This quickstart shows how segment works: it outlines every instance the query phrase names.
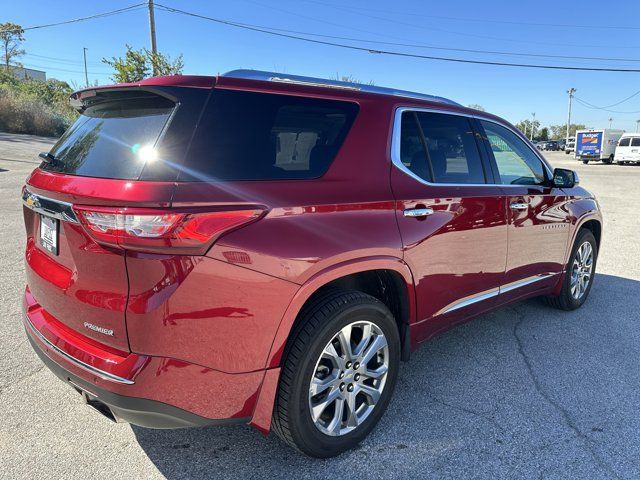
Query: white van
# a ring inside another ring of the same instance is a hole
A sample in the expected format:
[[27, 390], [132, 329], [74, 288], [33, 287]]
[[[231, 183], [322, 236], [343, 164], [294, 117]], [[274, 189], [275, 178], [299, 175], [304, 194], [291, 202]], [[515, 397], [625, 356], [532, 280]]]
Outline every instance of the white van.
[[618, 142], [615, 152], [615, 158], [617, 163], [621, 165], [633, 163], [637, 164], [640, 163], [640, 133], [627, 133], [622, 136]]

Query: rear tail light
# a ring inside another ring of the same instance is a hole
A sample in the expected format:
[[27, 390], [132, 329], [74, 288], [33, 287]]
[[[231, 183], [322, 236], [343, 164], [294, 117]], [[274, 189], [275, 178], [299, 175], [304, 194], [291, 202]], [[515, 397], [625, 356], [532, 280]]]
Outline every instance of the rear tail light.
[[115, 208], [74, 206], [75, 211], [85, 229], [98, 243], [124, 249], [158, 253], [204, 254], [221, 234], [260, 218], [265, 211], [261, 209], [250, 209], [209, 212], [190, 212], [136, 208]]

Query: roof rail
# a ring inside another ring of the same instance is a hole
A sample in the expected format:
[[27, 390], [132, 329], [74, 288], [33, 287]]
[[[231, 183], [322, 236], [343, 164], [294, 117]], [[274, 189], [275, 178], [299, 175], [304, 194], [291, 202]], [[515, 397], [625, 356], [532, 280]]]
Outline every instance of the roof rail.
[[222, 77], [256, 80], [288, 83], [311, 86], [316, 86], [340, 89], [361, 91], [362, 92], [410, 98], [442, 103], [458, 106], [461, 105], [446, 98], [421, 93], [371, 85], [319, 78], [264, 71], [243, 69], [229, 71], [223, 74]]

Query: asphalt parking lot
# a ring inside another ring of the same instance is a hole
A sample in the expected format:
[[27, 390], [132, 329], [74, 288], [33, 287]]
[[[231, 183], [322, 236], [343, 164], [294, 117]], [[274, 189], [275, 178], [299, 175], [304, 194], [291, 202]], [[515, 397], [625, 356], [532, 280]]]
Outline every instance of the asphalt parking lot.
[[0, 203], [3, 207], [0, 234], [0, 451], [0, 478], [109, 478], [325, 478], [329, 476], [359, 478], [640, 478], [640, 218], [636, 207], [640, 204], [640, 167], [580, 163], [561, 151], [546, 154], [553, 165], [577, 169], [583, 186], [597, 194], [606, 218], [596, 280], [587, 303], [578, 312], [558, 312], [535, 300], [514, 304], [457, 328], [429, 342], [402, 367], [394, 401], [376, 430], [358, 449], [331, 460], [313, 460], [297, 454], [272, 435], [266, 438], [248, 426], [159, 431], [112, 423], [82, 404], [79, 397], [44, 367], [26, 340], [21, 322], [20, 299], [24, 287], [23, 258], [24, 229], [19, 194], [25, 177], [37, 164], [37, 152], [47, 150], [52, 141], [35, 137], [0, 134]]

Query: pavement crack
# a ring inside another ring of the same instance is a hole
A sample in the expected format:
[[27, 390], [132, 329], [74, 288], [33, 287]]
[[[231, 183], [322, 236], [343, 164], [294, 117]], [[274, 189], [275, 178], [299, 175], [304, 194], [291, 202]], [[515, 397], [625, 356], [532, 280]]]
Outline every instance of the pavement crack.
[[493, 424], [496, 428], [502, 432], [504, 432], [504, 429], [490, 413], [480, 412], [476, 410], [459, 405], [449, 403], [437, 397], [430, 393], [427, 394], [433, 402], [439, 404], [443, 406], [457, 410], [482, 419]]
[[574, 433], [577, 438], [581, 440], [588, 452], [596, 463], [605, 471], [615, 478], [622, 478], [617, 473], [598, 453], [594, 447], [594, 441], [579, 429], [567, 410], [559, 403], [552, 398], [544, 389], [537, 375], [532, 361], [527, 354], [524, 348], [524, 343], [518, 332], [519, 328], [526, 319], [526, 315], [522, 313], [513, 307], [509, 307], [516, 315], [518, 319], [514, 324], [513, 329], [513, 335], [516, 341], [518, 352], [522, 358], [532, 382], [532, 384], [537, 393], [544, 399], [544, 401], [558, 412], [563, 420], [563, 423]]

